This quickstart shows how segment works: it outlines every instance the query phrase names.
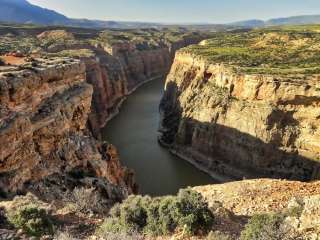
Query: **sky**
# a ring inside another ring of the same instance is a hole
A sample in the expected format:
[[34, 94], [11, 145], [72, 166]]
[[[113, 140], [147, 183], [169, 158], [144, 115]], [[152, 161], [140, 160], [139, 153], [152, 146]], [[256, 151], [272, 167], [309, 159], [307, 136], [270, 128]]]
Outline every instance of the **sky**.
[[105, 20], [132, 21], [163, 22], [161, 23], [227, 23], [241, 20], [254, 19], [259, 19], [266, 20], [272, 18], [292, 16], [297, 15], [320, 14], [320, 0], [157, 0], [64, 0], [29, 0], [31, 3], [57, 11], [73, 18], [83, 18]]

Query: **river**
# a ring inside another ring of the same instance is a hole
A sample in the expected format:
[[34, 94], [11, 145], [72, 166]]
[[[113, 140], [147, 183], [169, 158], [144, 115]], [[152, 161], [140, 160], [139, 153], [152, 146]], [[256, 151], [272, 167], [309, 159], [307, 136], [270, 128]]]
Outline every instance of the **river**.
[[159, 104], [163, 92], [164, 80], [160, 79], [146, 83], [131, 95], [127, 99], [122, 106], [118, 115], [109, 122], [103, 130], [104, 139], [116, 146], [119, 152], [122, 164], [135, 170], [140, 193], [155, 196], [159, 196], [171, 194], [176, 194], [180, 188], [184, 188], [190, 186], [195, 186], [207, 184], [211, 184], [215, 182], [211, 177], [197, 169], [186, 161], [170, 154], [168, 150], [159, 145], [157, 139], [159, 123]]

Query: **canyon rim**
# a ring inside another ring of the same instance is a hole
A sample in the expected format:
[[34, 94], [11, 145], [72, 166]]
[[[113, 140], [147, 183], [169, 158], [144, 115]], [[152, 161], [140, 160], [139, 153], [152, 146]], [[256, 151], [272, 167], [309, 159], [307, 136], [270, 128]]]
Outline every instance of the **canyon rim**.
[[[85, 240], [155, 240], [160, 239], [205, 240], [316, 240], [320, 238], [320, 98], [320, 27], [317, 16], [303, 16], [265, 21], [253, 20], [228, 24], [166, 24], [135, 22], [115, 22], [69, 18], [56, 12], [36, 6], [25, 0], [0, 0], [0, 10], [7, 9], [1, 18], [7, 17], [8, 22], [0, 22], [0, 239]], [[167, 197], [159, 191], [155, 197], [141, 195], [137, 176], [144, 175], [151, 187], [156, 178], [164, 188], [169, 185], [172, 174], [182, 178], [177, 193]], [[155, 134], [133, 139], [128, 135], [140, 131], [133, 122], [157, 121], [159, 117], [159, 128], [143, 126]], [[138, 161], [143, 168], [131, 169], [125, 166], [122, 153], [130, 140], [131, 155], [141, 156], [134, 151], [145, 152], [144, 158], [134, 157], [129, 161]], [[114, 145], [107, 128], [112, 120], [129, 126], [111, 125], [121, 129], [117, 137], [128, 141]], [[146, 101], [136, 101], [135, 109], [145, 109], [124, 115], [122, 111], [141, 89], [145, 93], [138, 96]], [[159, 157], [178, 156], [168, 168], [160, 168], [158, 152], [166, 152]], [[157, 81], [157, 95], [144, 84]], [[213, 184], [198, 187], [196, 183], [208, 182]], [[302, 24], [292, 26], [286, 22], [297, 22]], [[152, 152], [154, 145], [162, 150]], [[162, 101], [157, 98], [163, 90]]]

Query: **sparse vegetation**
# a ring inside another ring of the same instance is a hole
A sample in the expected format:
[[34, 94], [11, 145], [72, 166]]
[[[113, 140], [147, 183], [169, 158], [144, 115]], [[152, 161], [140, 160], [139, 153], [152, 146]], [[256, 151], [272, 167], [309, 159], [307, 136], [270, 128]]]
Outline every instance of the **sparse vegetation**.
[[243, 231], [241, 235], [241, 240], [280, 240], [278, 239], [285, 240], [298, 240], [303, 238], [293, 231], [293, 229], [284, 222], [285, 216], [284, 214], [274, 214], [265, 214], [255, 215], [251, 218]]
[[79, 187], [81, 188], [75, 188], [69, 196], [66, 196], [66, 202], [69, 202], [69, 210], [73, 210], [74, 212], [86, 214], [97, 213], [103, 213], [107, 211], [109, 209], [108, 206], [103, 204], [105, 202], [98, 192], [94, 190], [96, 189], [90, 188], [85, 188]]
[[188, 189], [179, 191], [178, 196], [155, 198], [136, 196], [131, 196], [120, 205], [114, 207], [111, 212], [111, 216], [101, 225], [97, 231], [98, 235], [103, 235], [108, 232], [119, 233], [126, 233], [137, 232], [152, 235], [166, 235], [174, 232], [178, 229], [182, 230], [188, 235], [203, 234], [209, 232], [212, 227], [214, 218], [208, 207], [208, 206], [200, 194]]
[[170, 29], [159, 30], [155, 29], [131, 30], [122, 31], [116, 30], [106, 30], [100, 33], [99, 37], [96, 40], [96, 42], [103, 43], [108, 45], [112, 45], [120, 43], [134, 43], [137, 47], [138, 50], [142, 50], [153, 49], [157, 47], [166, 46], [164, 45], [180, 41], [187, 37], [195, 37], [199, 36], [199, 33], [186, 30], [187, 29], [177, 29], [174, 28]]
[[65, 50], [55, 53], [48, 54], [48, 56], [53, 57], [67, 57], [76, 58], [89, 57], [93, 57], [94, 55], [94, 54], [91, 50], [87, 49], [79, 49], [75, 50]]
[[[141, 51], [161, 47], [170, 46], [172, 43], [180, 41], [188, 37], [198, 37], [200, 33], [186, 29], [176, 28], [171, 28], [160, 30], [155, 29], [107, 30], [102, 31], [90, 29], [77, 29], [62, 27], [47, 27], [49, 28], [39, 27], [33, 25], [29, 27], [16, 25], [17, 26], [12, 26], [0, 25], [0, 30], [9, 32], [0, 36], [0, 55], [10, 52], [20, 51], [22, 53], [26, 55], [33, 53], [43, 54], [60, 52], [57, 55], [66, 56], [83, 57], [92, 56], [91, 50], [78, 50], [79, 46], [83, 46], [85, 48], [92, 46], [113, 46], [116, 44], [130, 44], [135, 46], [137, 50]], [[38, 33], [42, 31], [39, 35]]]
[[48, 234], [53, 234], [54, 230], [52, 219], [45, 209], [37, 208], [39, 207], [32, 205], [28, 205], [30, 206], [25, 206], [20, 208], [15, 211], [8, 214], [8, 220], [15, 228], [22, 229], [28, 234], [31, 236], [39, 237]]
[[234, 70], [251, 74], [281, 74], [285, 75], [294, 74], [313, 74], [320, 73], [319, 63], [320, 59], [319, 55], [320, 51], [320, 47], [319, 43], [320, 37], [320, 32], [314, 30], [316, 25], [309, 29], [300, 27], [294, 28], [262, 29], [244, 33], [218, 33], [211, 39], [207, 40], [201, 44], [188, 47], [182, 51], [190, 53], [205, 59], [210, 62], [217, 63], [224, 63], [234, 68]]

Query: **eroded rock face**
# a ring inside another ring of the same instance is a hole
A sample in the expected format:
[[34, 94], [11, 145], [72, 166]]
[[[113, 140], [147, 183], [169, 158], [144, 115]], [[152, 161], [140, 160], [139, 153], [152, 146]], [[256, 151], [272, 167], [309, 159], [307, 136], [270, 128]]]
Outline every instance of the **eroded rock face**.
[[87, 72], [87, 82], [93, 85], [94, 89], [92, 109], [92, 113], [90, 119], [91, 128], [97, 137], [100, 130], [113, 115], [117, 113], [118, 107], [122, 102], [124, 98], [142, 84], [148, 81], [165, 76], [168, 72], [172, 64], [175, 51], [182, 47], [186, 46], [190, 44], [199, 42], [202, 37], [187, 39], [171, 44], [160, 46], [155, 49], [140, 50], [135, 44], [128, 43], [116, 44], [111, 47], [95, 46], [90, 48], [94, 53], [94, 57], [83, 59], [86, 64]]
[[114, 147], [98, 142], [86, 128], [88, 117], [90, 113], [93, 89], [86, 81], [86, 68], [83, 62], [67, 58], [62, 58], [49, 60], [39, 59], [36, 67], [26, 69], [22, 67], [13, 69], [1, 69], [0, 78], [0, 101], [1, 107], [0, 120], [0, 187], [5, 192], [14, 192], [19, 191], [54, 174], [65, 174], [76, 169], [90, 170], [94, 177], [104, 179], [108, 184], [116, 186], [123, 192], [123, 196], [135, 190], [135, 185], [132, 178], [132, 173], [121, 166]]
[[[204, 36], [196, 35], [195, 39], [187, 37], [174, 43], [164, 43], [161, 39], [153, 46], [143, 42], [120, 41], [111, 44], [107, 41], [100, 41], [95, 34], [86, 35], [85, 39], [64, 30], [57, 30], [29, 35], [35, 46], [27, 54], [38, 60], [33, 63], [28, 61], [29, 56], [20, 66], [5, 66], [1, 68], [0, 85], [1, 115], [0, 140], [3, 144], [0, 148], [0, 169], [1, 187], [6, 191], [17, 191], [29, 186], [42, 184], [43, 179], [47, 179], [54, 174], [61, 172], [64, 176], [73, 170], [94, 172], [95, 177], [105, 179], [116, 186], [127, 189], [129, 193], [137, 190], [133, 177], [133, 173], [121, 166], [115, 148], [109, 144], [103, 144], [96, 140], [100, 138], [100, 130], [112, 116], [117, 113], [118, 108], [127, 95], [138, 87], [141, 83], [166, 75], [173, 60], [173, 53], [179, 48], [191, 43], [199, 42]], [[44, 56], [50, 60], [42, 60]], [[24, 67], [28, 65], [29, 70]], [[66, 58], [61, 56], [70, 56]]]
[[217, 173], [235, 178], [265, 176], [310, 180], [319, 177], [320, 145], [320, 108], [319, 75], [292, 75], [285, 76], [235, 73], [231, 68], [224, 64], [215, 64], [180, 51], [176, 57], [166, 83], [164, 96], [161, 103], [162, 127], [160, 141], [170, 147], [173, 152], [191, 161], [201, 168], [214, 175]]

